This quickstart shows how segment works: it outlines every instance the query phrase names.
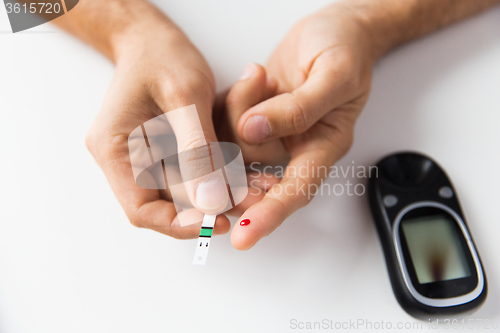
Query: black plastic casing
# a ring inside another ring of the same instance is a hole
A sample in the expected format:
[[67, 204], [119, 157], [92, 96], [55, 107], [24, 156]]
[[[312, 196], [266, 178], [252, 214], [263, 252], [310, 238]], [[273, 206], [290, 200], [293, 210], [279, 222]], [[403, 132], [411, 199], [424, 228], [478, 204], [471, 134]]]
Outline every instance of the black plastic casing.
[[[428, 157], [418, 153], [410, 152], [402, 152], [385, 157], [377, 163], [377, 168], [372, 168], [368, 185], [368, 191], [371, 210], [382, 246], [392, 287], [397, 300], [403, 309], [412, 316], [424, 320], [469, 315], [479, 308], [485, 301], [487, 294], [486, 276], [476, 248], [476, 252], [483, 272], [484, 280], [484, 287], [479, 296], [469, 302], [455, 306], [437, 307], [426, 305], [417, 300], [410, 292], [404, 281], [403, 274], [399, 265], [392, 235], [396, 217], [407, 206], [417, 202], [430, 201], [443, 204], [450, 208], [460, 216], [468, 229], [465, 217], [462, 211], [454, 188], [446, 174], [440, 166]], [[397, 204], [389, 208], [383, 205], [383, 197], [389, 194], [397, 197]], [[451, 187], [454, 195], [450, 198], [444, 198], [439, 195], [439, 189], [444, 186]], [[471, 236], [472, 244], [475, 246]]]

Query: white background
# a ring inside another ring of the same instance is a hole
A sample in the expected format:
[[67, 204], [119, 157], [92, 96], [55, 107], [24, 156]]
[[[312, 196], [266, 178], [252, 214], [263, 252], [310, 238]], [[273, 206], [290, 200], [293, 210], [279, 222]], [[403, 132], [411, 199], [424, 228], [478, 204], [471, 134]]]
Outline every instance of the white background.
[[[47, 23], [26, 33], [10, 34], [5, 9], [0, 7], [0, 218], [0, 333], [55, 332], [289, 332], [292, 318], [303, 322], [327, 319], [339, 322], [362, 319], [374, 322], [415, 322], [399, 307], [392, 292], [380, 246], [365, 196], [321, 196], [287, 220], [281, 227], [250, 251], [240, 252], [231, 247], [229, 235], [215, 237], [206, 268], [191, 266], [195, 240], [181, 241], [130, 225], [100, 170], [84, 147], [84, 136], [99, 109], [113, 75], [113, 66], [96, 52]], [[403, 47], [385, 57], [374, 69], [373, 90], [367, 106], [359, 120], [353, 149], [338, 165], [370, 165], [386, 154], [399, 150], [418, 150], [435, 158], [448, 172], [455, 185], [485, 267], [490, 290], [486, 304], [471, 318], [499, 320], [500, 316], [500, 223], [498, 215], [500, 180], [500, 9], [496, 9]], [[248, 62], [264, 62], [295, 21], [325, 5], [328, 1], [201, 0], [161, 2], [160, 7], [174, 18], [206, 56], [215, 73], [219, 91], [230, 86]], [[329, 181], [345, 183], [346, 178]]]

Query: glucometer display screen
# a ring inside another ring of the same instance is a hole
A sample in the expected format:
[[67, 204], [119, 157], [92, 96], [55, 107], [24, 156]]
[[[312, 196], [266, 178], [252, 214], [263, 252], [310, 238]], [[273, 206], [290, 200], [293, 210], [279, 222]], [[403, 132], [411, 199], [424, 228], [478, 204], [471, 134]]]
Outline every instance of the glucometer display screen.
[[449, 216], [442, 214], [408, 219], [402, 221], [401, 225], [408, 249], [418, 281], [421, 284], [464, 278], [471, 275], [471, 271], [466, 258], [462, 244], [460, 240], [461, 235], [456, 222]]

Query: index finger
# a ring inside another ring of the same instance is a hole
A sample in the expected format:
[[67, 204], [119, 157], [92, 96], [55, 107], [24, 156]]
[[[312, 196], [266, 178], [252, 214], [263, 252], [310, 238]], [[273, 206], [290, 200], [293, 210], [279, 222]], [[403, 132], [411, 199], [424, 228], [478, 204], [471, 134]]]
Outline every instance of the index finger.
[[[123, 138], [123, 143], [116, 142], [120, 140], [113, 140], [114, 144], [119, 145], [112, 148], [101, 145], [102, 150], [92, 152], [93, 154], [106, 155], [107, 159], [99, 158], [101, 167], [115, 195], [130, 221], [135, 227], [147, 228], [179, 239], [196, 238], [199, 233], [199, 223], [183, 227], [175, 223], [177, 214], [176, 209], [173, 203], [163, 199], [159, 190], [147, 189], [139, 187], [135, 182], [128, 154], [126, 138]], [[220, 214], [217, 218], [214, 233], [224, 234], [229, 230], [230, 224], [226, 216]], [[145, 177], [148, 176], [146, 171]]]
[[[287, 218], [298, 209], [308, 204], [312, 199], [328, 174], [329, 167], [346, 153], [350, 145], [350, 137], [344, 133], [337, 132], [332, 137], [330, 142], [312, 143], [302, 149], [297, 155], [293, 156], [285, 171], [285, 175], [282, 180], [268, 191], [262, 200], [249, 208], [241, 217], [232, 230], [231, 241], [234, 247], [240, 250], [246, 250], [255, 245], [257, 241], [271, 233]], [[240, 221], [250, 219], [249, 223], [240, 225]], [[335, 141], [339, 144], [329, 144]], [[325, 126], [319, 124], [317, 126]], [[309, 147], [315, 145], [317, 147]]]

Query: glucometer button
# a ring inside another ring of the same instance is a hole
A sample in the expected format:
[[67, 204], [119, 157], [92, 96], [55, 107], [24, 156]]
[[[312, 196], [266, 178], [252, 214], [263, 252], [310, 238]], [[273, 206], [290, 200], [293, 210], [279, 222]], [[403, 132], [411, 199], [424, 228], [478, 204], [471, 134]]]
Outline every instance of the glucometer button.
[[453, 197], [453, 190], [448, 186], [444, 186], [440, 188], [438, 192], [439, 196], [445, 199], [449, 199]]
[[389, 208], [394, 206], [397, 204], [398, 200], [398, 199], [396, 196], [392, 195], [387, 195], [383, 197], [383, 201], [384, 205], [385, 206]]

